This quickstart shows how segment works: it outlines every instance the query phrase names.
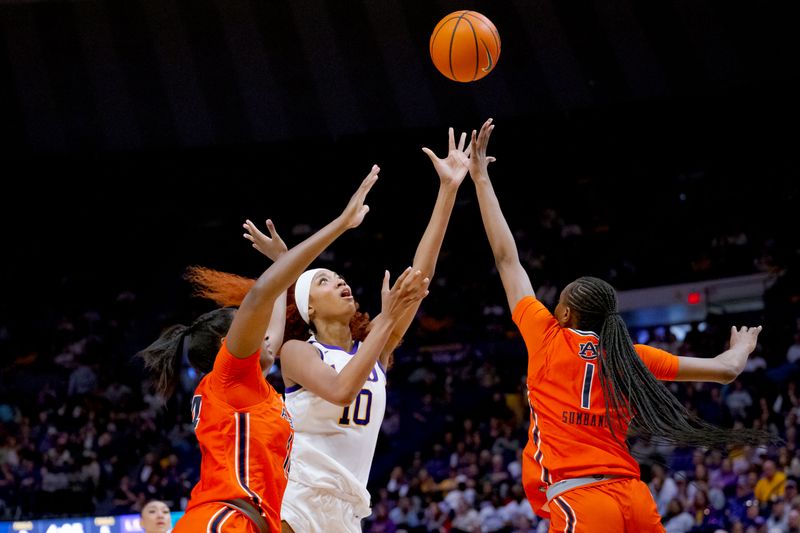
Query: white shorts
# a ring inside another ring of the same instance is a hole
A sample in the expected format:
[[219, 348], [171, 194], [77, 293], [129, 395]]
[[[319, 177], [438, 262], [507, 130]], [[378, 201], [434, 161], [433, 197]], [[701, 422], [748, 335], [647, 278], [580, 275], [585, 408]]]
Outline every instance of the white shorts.
[[281, 509], [281, 520], [287, 522], [295, 533], [362, 533], [361, 520], [365, 517], [360, 517], [355, 514], [355, 508], [352, 503], [341, 499], [329, 492], [312, 488], [290, 480], [283, 497]]

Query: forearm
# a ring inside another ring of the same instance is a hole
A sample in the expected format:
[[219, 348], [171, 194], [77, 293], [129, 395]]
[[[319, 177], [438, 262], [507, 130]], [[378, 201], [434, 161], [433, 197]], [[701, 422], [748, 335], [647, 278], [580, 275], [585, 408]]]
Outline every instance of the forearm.
[[376, 317], [372, 324], [370, 331], [356, 354], [338, 375], [336, 388], [341, 394], [341, 404], [346, 405], [352, 402], [362, 388], [373, 369], [389, 338], [395, 321], [385, 320], [380, 317]]
[[679, 357], [679, 363], [678, 372], [675, 381], [704, 381], [725, 384], [732, 382], [741, 374], [745, 367], [750, 352], [739, 348], [733, 348], [725, 351], [714, 357], [709, 358], [695, 357]]
[[498, 266], [511, 262], [516, 263], [520, 261], [514, 238], [504, 216], [491, 182], [487, 176], [474, 178], [474, 180], [481, 215], [487, 236], [495, 261]]
[[[421, 271], [425, 277], [432, 279], [448, 224], [455, 202], [457, 187], [448, 187], [443, 184], [440, 188], [429, 222], [417, 248], [411, 268]], [[393, 344], [396, 345], [405, 333], [416, 315], [419, 305], [415, 305], [410, 309], [397, 321], [392, 334], [394, 338]]]
[[452, 211], [454, 207], [457, 191], [456, 187], [442, 185], [439, 189], [438, 195], [428, 224], [419, 243], [411, 267], [422, 272], [424, 276], [432, 278]]
[[275, 301], [272, 310], [272, 315], [267, 330], [267, 334], [271, 345], [277, 349], [282, 345], [285, 328], [286, 318], [287, 296], [287, 292], [285, 289]]

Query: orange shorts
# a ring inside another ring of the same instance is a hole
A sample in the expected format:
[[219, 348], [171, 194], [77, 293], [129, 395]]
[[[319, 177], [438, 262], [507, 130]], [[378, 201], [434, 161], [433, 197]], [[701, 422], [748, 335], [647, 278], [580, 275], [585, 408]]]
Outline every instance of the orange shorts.
[[664, 533], [664, 528], [655, 503], [647, 485], [638, 479], [632, 478], [610, 480], [576, 488], [563, 493], [549, 502], [550, 514], [550, 533]]
[[247, 516], [225, 505], [213, 502], [200, 505], [186, 512], [177, 522], [172, 530], [172, 533], [196, 533], [200, 532], [217, 533], [260, 533], [256, 527]]

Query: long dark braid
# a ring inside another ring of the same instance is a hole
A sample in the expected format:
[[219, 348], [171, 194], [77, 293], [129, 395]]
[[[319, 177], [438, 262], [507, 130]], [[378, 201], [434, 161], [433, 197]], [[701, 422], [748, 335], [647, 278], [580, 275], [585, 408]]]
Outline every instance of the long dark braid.
[[[724, 449], [730, 446], [767, 444], [775, 439], [765, 431], [746, 429], [726, 429], [709, 424], [687, 410], [661, 382], [655, 378], [638, 355], [626, 325], [617, 311], [617, 298], [613, 287], [601, 279], [590, 277], [580, 277], [565, 289], [566, 304], [577, 314], [578, 329], [598, 331], [600, 338], [599, 354], [600, 379], [604, 395], [606, 411], [606, 421], [614, 437], [620, 440], [615, 429], [622, 431], [627, 421], [633, 434], [650, 436], [654, 441], [682, 445]], [[612, 418], [611, 413], [618, 414]]]

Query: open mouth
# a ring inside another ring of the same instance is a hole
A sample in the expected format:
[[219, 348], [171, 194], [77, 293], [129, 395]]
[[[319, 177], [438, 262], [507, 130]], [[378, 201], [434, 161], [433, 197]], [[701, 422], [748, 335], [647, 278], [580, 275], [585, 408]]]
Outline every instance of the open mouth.
[[350, 289], [348, 288], [346, 288], [342, 290], [341, 295], [343, 298], [352, 299], [352, 294]]

